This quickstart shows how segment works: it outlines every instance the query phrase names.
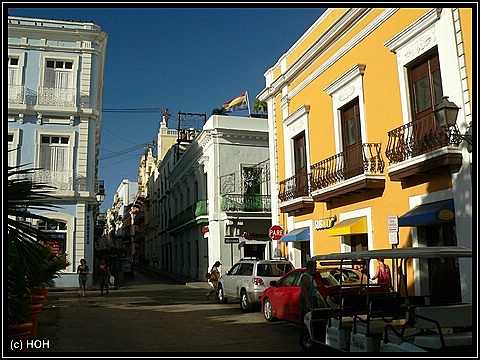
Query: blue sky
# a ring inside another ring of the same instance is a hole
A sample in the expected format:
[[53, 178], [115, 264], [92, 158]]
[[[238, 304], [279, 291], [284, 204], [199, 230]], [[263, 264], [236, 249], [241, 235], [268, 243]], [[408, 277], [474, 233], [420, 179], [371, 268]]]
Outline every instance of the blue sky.
[[[56, 4], [42, 3], [39, 8], [19, 7], [23, 4], [16, 2], [7, 8], [9, 15], [73, 21], [92, 21], [108, 33], [103, 104], [103, 109], [154, 109], [147, 112], [118, 112], [104, 111], [100, 147], [99, 178], [104, 179], [107, 196], [101, 207], [102, 212], [111, 206], [114, 194], [122, 179], [137, 181], [138, 167], [145, 144], [155, 139], [161, 118], [160, 108], [168, 108], [173, 120], [169, 127], [177, 128], [177, 112], [206, 113], [208, 118], [214, 109], [247, 90], [251, 107], [258, 93], [265, 87], [264, 74], [302, 35], [323, 13], [323, 8], [275, 7], [253, 7], [221, 8], [222, 3], [216, 3], [217, 8], [205, 7], [187, 8], [181, 3], [170, 3], [169, 7], [154, 7], [142, 8], [139, 3], [121, 3], [122, 8], [111, 7], [111, 3], [95, 3], [94, 7], [70, 8], [58, 8]], [[234, 115], [248, 115], [243, 111]]]

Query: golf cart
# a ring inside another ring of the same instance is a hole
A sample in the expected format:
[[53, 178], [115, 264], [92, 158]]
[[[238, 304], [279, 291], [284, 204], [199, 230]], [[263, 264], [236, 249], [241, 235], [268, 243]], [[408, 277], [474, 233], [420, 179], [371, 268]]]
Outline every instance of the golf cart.
[[319, 255], [312, 258], [323, 266], [336, 264], [341, 268], [361, 264], [368, 266], [372, 259], [382, 258], [398, 265], [398, 273], [400, 280], [397, 285], [397, 289], [402, 288], [402, 294], [397, 291], [379, 291], [377, 285], [360, 284], [357, 293], [341, 284], [337, 308], [315, 309], [304, 316], [304, 327], [300, 336], [300, 344], [305, 351], [325, 350], [344, 352], [473, 352], [472, 337], [472, 304], [459, 301], [439, 301], [431, 295], [409, 295], [407, 283], [408, 263], [415, 261], [434, 259], [445, 259], [472, 258], [472, 252], [470, 248], [451, 246], [402, 248]]

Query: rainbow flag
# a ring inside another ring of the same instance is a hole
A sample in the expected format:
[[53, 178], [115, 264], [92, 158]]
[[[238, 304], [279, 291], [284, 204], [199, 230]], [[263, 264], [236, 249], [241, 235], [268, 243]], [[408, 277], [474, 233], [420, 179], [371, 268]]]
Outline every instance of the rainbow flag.
[[223, 107], [225, 110], [233, 112], [234, 111], [247, 110], [248, 108], [247, 100], [247, 96], [246, 92], [240, 95], [239, 95], [233, 99], [228, 101], [223, 104]]

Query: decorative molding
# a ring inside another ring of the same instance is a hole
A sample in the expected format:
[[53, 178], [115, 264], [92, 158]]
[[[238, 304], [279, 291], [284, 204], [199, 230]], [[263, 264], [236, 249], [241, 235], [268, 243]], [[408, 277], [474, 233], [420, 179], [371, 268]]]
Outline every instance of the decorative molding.
[[360, 76], [363, 76], [366, 68], [366, 64], [355, 64], [352, 68], [342, 75], [332, 83], [325, 88], [324, 90], [328, 95], [333, 96], [336, 92], [340, 92], [338, 93], [339, 101], [347, 98], [355, 91], [355, 87], [353, 84], [347, 87], [347, 85]]

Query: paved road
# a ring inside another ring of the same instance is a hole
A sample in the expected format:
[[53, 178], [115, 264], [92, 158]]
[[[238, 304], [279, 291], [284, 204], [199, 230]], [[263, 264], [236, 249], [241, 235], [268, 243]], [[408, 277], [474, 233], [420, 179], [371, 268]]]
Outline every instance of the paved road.
[[214, 300], [207, 300], [205, 296], [207, 283], [194, 283], [180, 284], [170, 279], [137, 272], [135, 280], [126, 280], [124, 286], [111, 292], [110, 296], [101, 298], [98, 289], [87, 291], [87, 297], [78, 298], [76, 290], [57, 292], [50, 292], [46, 306], [41, 315], [37, 336], [36, 349], [28, 349], [30, 354], [37, 352], [64, 353], [82, 353], [82, 356], [101, 356], [116, 352], [120, 353], [124, 356], [134, 356], [139, 353], [143, 356], [157, 356], [168, 353], [189, 353], [185, 356], [195, 356], [207, 352], [225, 352], [224, 357], [232, 356], [232, 353], [242, 352], [242, 356], [265, 356], [269, 353], [292, 353], [303, 354], [298, 341], [300, 326], [280, 321], [272, 323], [266, 322], [261, 312], [241, 313], [238, 303], [228, 304], [219, 304]]

